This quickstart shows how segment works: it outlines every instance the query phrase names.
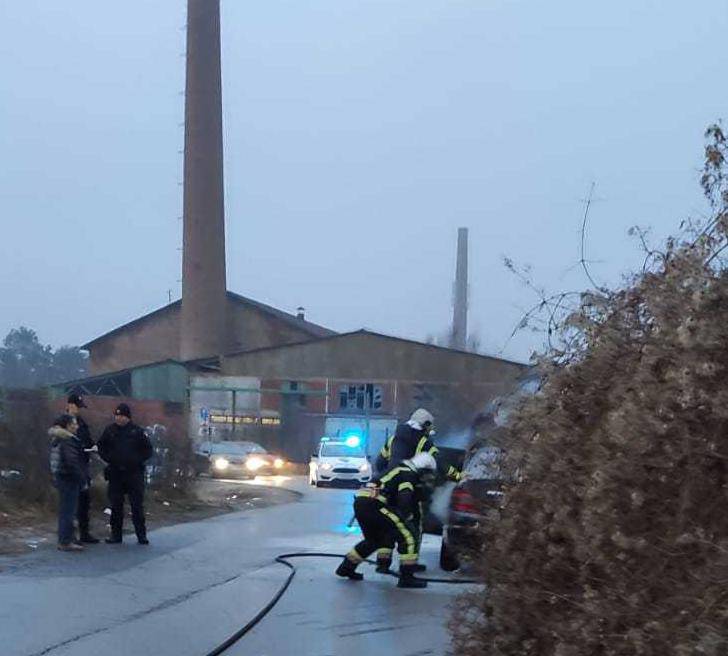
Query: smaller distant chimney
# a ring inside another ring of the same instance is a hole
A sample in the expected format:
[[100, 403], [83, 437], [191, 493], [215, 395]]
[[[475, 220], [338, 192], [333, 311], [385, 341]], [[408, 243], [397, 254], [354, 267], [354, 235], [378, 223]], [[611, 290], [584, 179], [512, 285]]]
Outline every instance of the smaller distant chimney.
[[303, 321], [305, 320], [305, 308], [299, 306], [297, 309], [297, 319]]
[[467, 345], [467, 323], [468, 301], [468, 228], [458, 228], [456, 275], [454, 288], [453, 321], [450, 346], [457, 349], [465, 350]]

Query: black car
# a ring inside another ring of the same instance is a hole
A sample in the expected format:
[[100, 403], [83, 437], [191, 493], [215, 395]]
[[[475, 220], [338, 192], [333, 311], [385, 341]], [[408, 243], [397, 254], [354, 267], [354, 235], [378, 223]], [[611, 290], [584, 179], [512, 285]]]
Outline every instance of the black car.
[[469, 554], [482, 548], [478, 530], [484, 521], [497, 521], [504, 494], [503, 489], [506, 482], [513, 479], [506, 476], [501, 465], [504, 454], [502, 449], [507, 438], [507, 425], [509, 416], [529, 397], [537, 394], [543, 382], [537, 374], [530, 374], [520, 380], [512, 394], [494, 400], [473, 421], [470, 433], [470, 445], [466, 452], [463, 467], [463, 479], [454, 489], [451, 497], [448, 519], [444, 528], [440, 560], [442, 569], [453, 572]]
[[483, 444], [477, 444], [467, 452], [463, 468], [464, 480], [459, 483], [452, 492], [448, 520], [443, 530], [443, 537], [440, 556], [440, 567], [446, 571], [453, 571], [459, 568], [462, 560], [479, 548], [480, 540], [478, 533], [482, 523], [490, 518], [497, 518], [502, 499], [505, 480], [501, 472], [500, 461], [503, 453], [499, 448]]

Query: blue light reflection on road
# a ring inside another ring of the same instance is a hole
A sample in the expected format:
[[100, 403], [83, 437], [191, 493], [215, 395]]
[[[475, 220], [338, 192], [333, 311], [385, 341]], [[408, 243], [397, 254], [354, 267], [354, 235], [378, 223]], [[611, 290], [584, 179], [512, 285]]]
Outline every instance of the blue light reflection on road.
[[351, 525], [345, 524], [340, 524], [333, 527], [333, 532], [340, 534], [351, 535], [357, 534], [361, 534], [361, 530], [358, 524]]

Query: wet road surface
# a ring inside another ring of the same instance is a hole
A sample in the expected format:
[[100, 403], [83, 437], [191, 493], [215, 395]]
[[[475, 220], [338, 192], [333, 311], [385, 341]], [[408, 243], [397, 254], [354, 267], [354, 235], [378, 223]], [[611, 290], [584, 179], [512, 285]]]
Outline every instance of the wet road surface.
[[[97, 545], [80, 554], [64, 554], [51, 550], [0, 562], [0, 652], [5, 656], [98, 656], [139, 656], [145, 654], [184, 656], [202, 656], [253, 617], [275, 593], [285, 579], [289, 570], [271, 560], [280, 553], [300, 551], [346, 552], [359, 538], [359, 532], [346, 526], [351, 516], [352, 490], [310, 489], [303, 479], [280, 479], [265, 481], [302, 492], [300, 501], [263, 509], [227, 514], [199, 522], [167, 527], [151, 532], [152, 547], [141, 548], [131, 540], [123, 545]], [[356, 583], [334, 577], [335, 559], [308, 559], [294, 560], [298, 572], [286, 595], [265, 620], [226, 653], [232, 656], [250, 655], [351, 656], [376, 653], [388, 656], [442, 655], [448, 652], [447, 608], [463, 586], [432, 584], [426, 590], [399, 590], [395, 579], [377, 574], [368, 565], [363, 571], [367, 580]], [[444, 575], [436, 568], [438, 540], [427, 538], [423, 556], [434, 575]]]

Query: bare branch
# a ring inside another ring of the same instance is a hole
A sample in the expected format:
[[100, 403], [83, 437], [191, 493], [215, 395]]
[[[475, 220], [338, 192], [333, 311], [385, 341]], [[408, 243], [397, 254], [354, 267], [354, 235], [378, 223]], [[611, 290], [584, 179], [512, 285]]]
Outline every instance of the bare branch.
[[592, 276], [590, 271], [587, 265], [587, 261], [585, 257], [586, 230], [589, 212], [592, 203], [594, 199], [593, 194], [595, 187], [595, 182], [592, 181], [588, 195], [585, 201], [585, 209], [582, 223], [581, 234], [580, 263], [587, 278], [594, 288], [602, 292], [606, 291], [604, 287], [597, 284]]

